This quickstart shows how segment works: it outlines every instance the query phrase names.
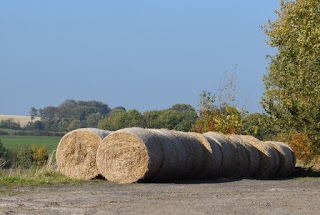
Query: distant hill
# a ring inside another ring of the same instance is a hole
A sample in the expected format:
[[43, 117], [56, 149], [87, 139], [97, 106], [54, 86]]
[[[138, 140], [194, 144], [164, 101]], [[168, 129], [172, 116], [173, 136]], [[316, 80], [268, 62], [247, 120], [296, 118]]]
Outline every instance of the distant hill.
[[[5, 120], [12, 119], [16, 122], [19, 122], [21, 126], [22, 127], [23, 127], [29, 123], [27, 122], [30, 122], [31, 121], [31, 117], [30, 116], [26, 116], [10, 115], [0, 115], [0, 121]], [[35, 117], [34, 121], [40, 120], [40, 117]]]

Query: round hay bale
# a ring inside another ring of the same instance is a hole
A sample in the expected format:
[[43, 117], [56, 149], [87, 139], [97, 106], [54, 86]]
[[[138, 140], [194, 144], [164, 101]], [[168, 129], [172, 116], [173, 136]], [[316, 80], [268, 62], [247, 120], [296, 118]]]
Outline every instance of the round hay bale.
[[97, 162], [97, 166], [102, 175], [109, 181], [120, 183], [131, 183], [136, 182], [141, 179], [146, 180], [152, 180], [157, 174], [163, 162], [163, 152], [158, 138], [149, 130], [141, 128], [127, 128], [116, 131], [103, 139], [98, 149], [96, 158]]
[[175, 179], [186, 179], [185, 171], [186, 167], [185, 168], [187, 156], [186, 150], [182, 142], [168, 130], [164, 129], [148, 129], [153, 132], [157, 136], [161, 144], [163, 152], [163, 162], [161, 167], [155, 180], [162, 181], [169, 181]]
[[282, 160], [282, 155], [280, 153], [275, 147], [274, 145], [269, 143], [270, 142], [263, 142], [266, 144], [270, 147], [273, 154], [274, 158], [273, 166], [271, 168], [270, 175], [271, 177], [275, 177], [280, 167], [280, 158], [282, 162], [283, 161], [285, 160], [283, 158]]
[[278, 177], [283, 177], [287, 176], [291, 174], [295, 166], [294, 157], [291, 151], [287, 145], [283, 143], [279, 142], [272, 141], [268, 141], [268, 143], [273, 145], [276, 150], [278, 151], [281, 156], [280, 157], [279, 168], [275, 175]]
[[250, 177], [251, 177], [255, 176], [259, 168], [260, 162], [260, 158], [258, 150], [252, 145], [247, 142], [247, 140], [245, 140], [238, 135], [236, 135], [240, 140], [240, 144], [244, 147], [247, 153], [248, 163], [248, 171], [247, 175]]
[[212, 139], [205, 136], [201, 134], [192, 132], [188, 133], [198, 139], [198, 141], [202, 144], [204, 151], [204, 156], [205, 160], [202, 174], [199, 175], [200, 178], [215, 178], [219, 175], [219, 171], [222, 163], [222, 152], [219, 144]]
[[271, 173], [273, 169], [275, 166], [275, 156], [271, 148], [266, 144], [252, 136], [248, 135], [239, 135], [240, 138], [248, 143], [252, 145], [258, 150], [260, 159], [260, 164], [257, 173], [252, 177], [263, 178], [267, 178], [271, 176]]
[[110, 134], [112, 132], [98, 129], [94, 128], [82, 128], [70, 132], [63, 136], [58, 145], [56, 153], [56, 161], [59, 171], [64, 175], [71, 178], [87, 180], [97, 177], [100, 173], [97, 168], [96, 163], [96, 153], [99, 145], [103, 138]]
[[283, 145], [290, 150], [291, 153], [293, 158], [293, 163], [292, 170], [290, 171], [290, 175], [293, 170], [294, 170], [296, 163], [296, 157], [295, 153], [291, 147], [289, 145], [282, 142], [278, 142], [278, 143]]
[[243, 145], [242, 140], [238, 137], [235, 135], [229, 135], [227, 136], [231, 139], [232, 143], [234, 143], [238, 149], [239, 164], [238, 173], [237, 175], [242, 178], [242, 177], [246, 177], [248, 176], [249, 168], [249, 156], [250, 156]]
[[220, 170], [219, 176], [233, 178], [238, 177], [239, 161], [239, 155], [238, 148], [227, 136], [220, 133], [214, 132], [207, 132], [203, 134], [203, 135], [211, 139], [219, 144], [221, 148], [222, 154], [222, 162]]
[[199, 140], [190, 134], [185, 132], [177, 131], [172, 130], [171, 133], [177, 138], [178, 138], [183, 145], [185, 149], [186, 153], [185, 170], [184, 177], [188, 179], [196, 178], [197, 179], [201, 179], [202, 173], [203, 175], [205, 161], [204, 148], [202, 144], [201, 144]]

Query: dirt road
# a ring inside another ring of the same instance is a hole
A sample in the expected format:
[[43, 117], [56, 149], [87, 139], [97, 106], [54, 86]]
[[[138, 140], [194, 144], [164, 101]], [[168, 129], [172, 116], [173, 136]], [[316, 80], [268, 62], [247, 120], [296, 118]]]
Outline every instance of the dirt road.
[[75, 185], [54, 185], [8, 187], [0, 187], [0, 214], [79, 214], [159, 214], [163, 215], [170, 214], [270, 214], [320, 214], [320, 178], [306, 180], [302, 179], [280, 180], [268, 180], [213, 181], [195, 182], [176, 184], [169, 183], [165, 184], [140, 183], [136, 184], [119, 185], [105, 181], [93, 182]]

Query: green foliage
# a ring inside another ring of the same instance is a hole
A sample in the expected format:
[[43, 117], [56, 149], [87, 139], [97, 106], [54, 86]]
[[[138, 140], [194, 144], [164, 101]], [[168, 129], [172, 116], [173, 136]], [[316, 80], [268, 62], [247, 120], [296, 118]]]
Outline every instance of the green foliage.
[[100, 120], [98, 127], [102, 129], [111, 130], [117, 130], [122, 128], [131, 127], [161, 128], [165, 128], [170, 129], [184, 131], [189, 131], [192, 126], [197, 118], [197, 114], [195, 110], [192, 106], [184, 104], [177, 104], [168, 109], [162, 110], [147, 111], [142, 114], [134, 109], [127, 112], [125, 109], [119, 108], [114, 111], [111, 111], [109, 115], [104, 119]]
[[45, 127], [45, 123], [41, 121], [38, 120], [34, 122], [29, 122], [27, 126], [23, 128], [26, 130], [37, 130], [39, 131], [44, 129]]
[[166, 110], [162, 111], [158, 118], [158, 125], [160, 125], [160, 128], [166, 128], [171, 130], [186, 131], [190, 131], [197, 118], [197, 114], [195, 110], [192, 106], [184, 104], [177, 104]]
[[247, 112], [236, 107], [235, 100], [236, 87], [235, 86], [235, 70], [233, 74], [229, 75], [227, 70], [224, 78], [220, 84], [219, 88], [220, 92], [217, 97], [213, 94], [204, 90], [200, 96], [199, 113], [199, 117], [191, 130], [201, 133], [209, 131], [213, 131], [220, 132], [225, 134], [244, 133], [244, 128], [243, 121], [245, 116]]
[[15, 129], [19, 130], [20, 128], [21, 130], [21, 126], [20, 123], [16, 122], [12, 119], [9, 119], [5, 120], [1, 120], [0, 123], [0, 128]]
[[51, 184], [80, 183], [83, 181], [79, 180], [71, 179], [67, 177], [62, 175], [59, 171], [51, 167], [43, 166], [45, 167], [41, 167], [26, 169], [12, 169], [10, 172], [2, 173], [0, 169], [0, 186], [17, 185], [34, 185]]
[[29, 111], [31, 119], [31, 122], [38, 114], [38, 110], [36, 108], [32, 107], [30, 111]]
[[33, 145], [29, 147], [22, 147], [16, 150], [10, 150], [6, 149], [5, 152], [5, 160], [8, 162], [5, 167], [7, 168], [11, 167], [27, 169], [33, 166], [42, 166], [46, 164], [48, 159], [48, 157], [47, 150], [45, 146], [38, 147], [37, 145]]
[[9, 135], [9, 133], [5, 131], [1, 130], [0, 131], [0, 135]]
[[87, 128], [88, 127], [98, 127], [98, 123], [101, 118], [101, 117], [100, 113], [92, 113], [94, 114], [90, 114], [86, 119]]
[[236, 107], [233, 107], [226, 103], [221, 104], [220, 107], [215, 104], [216, 100], [214, 95], [209, 92], [204, 91], [201, 95], [201, 99], [199, 113], [199, 117], [192, 129], [197, 132], [202, 133], [209, 131], [213, 131], [220, 132], [226, 134], [243, 133], [244, 128], [243, 123], [243, 119], [246, 112], [240, 110]]
[[80, 128], [81, 126], [81, 121], [76, 119], [74, 119], [74, 121], [73, 119], [68, 127], [68, 129], [69, 131]]
[[274, 132], [272, 127], [268, 126], [267, 125], [265, 121], [266, 116], [262, 114], [258, 113], [252, 113], [254, 114], [249, 114], [244, 117], [243, 123], [244, 129], [244, 133], [242, 134], [250, 135], [262, 140], [267, 139], [273, 139], [271, 138], [277, 134]]
[[10, 158], [12, 154], [12, 152], [6, 148], [4, 146], [0, 138], [0, 169], [5, 168], [12, 166], [12, 161], [11, 163]]
[[46, 147], [43, 144], [42, 146], [38, 148], [38, 146], [34, 144], [30, 148], [32, 155], [32, 164], [35, 166], [41, 166], [45, 165], [48, 159], [48, 155]]
[[320, 158], [318, 155], [320, 154], [319, 148], [316, 148], [315, 145], [308, 135], [308, 133], [300, 133], [295, 130], [289, 130], [291, 131], [281, 133], [273, 138], [283, 142], [284, 142], [291, 146], [294, 151], [297, 158], [300, 164], [304, 166], [309, 165], [316, 159]]
[[320, 1], [316, 0], [298, 0], [294, 1], [280, 1], [280, 10], [276, 11], [278, 19], [273, 22], [269, 21], [264, 27], [264, 31], [269, 38], [268, 45], [277, 48], [278, 53], [270, 58], [269, 73], [264, 77], [265, 91], [261, 104], [268, 117], [268, 122], [269, 126], [273, 126], [278, 132], [287, 132], [293, 129], [298, 133], [302, 133], [307, 135], [315, 146], [312, 148], [320, 148], [319, 142], [320, 140], [320, 101], [319, 97], [320, 93], [320, 11]]
[[2, 142], [0, 138], [0, 158], [2, 158], [6, 150], [5, 147], [4, 147]]
[[58, 130], [61, 131], [68, 131], [68, 126], [69, 128], [70, 123], [69, 119], [61, 119], [59, 123], [58, 124]]
[[145, 122], [145, 127], [148, 128], [161, 128], [162, 126], [162, 124], [159, 119], [161, 114], [163, 113], [163, 110], [154, 110], [150, 111], [147, 111], [143, 113], [143, 117]]
[[31, 167], [33, 162], [32, 155], [32, 150], [31, 152], [30, 148], [24, 147], [19, 149], [18, 149], [15, 155], [14, 153], [13, 157], [8, 158], [13, 162], [13, 166], [15, 167], [24, 168], [29, 168]]
[[125, 108], [121, 106], [118, 106], [114, 108], [109, 112], [108, 116], [110, 116], [118, 112], [126, 111], [126, 109]]
[[100, 120], [98, 126], [99, 128], [113, 131], [116, 130], [123, 128], [130, 127], [143, 127], [143, 121], [142, 116], [137, 110], [133, 109], [134, 110], [129, 110], [128, 112], [124, 110], [118, 110], [109, 115], [107, 118]]
[[[42, 126], [40, 127], [31, 122], [30, 129], [37, 129], [35, 128], [55, 131], [67, 131], [78, 128], [83, 127], [97, 127], [99, 120], [106, 117], [111, 110], [108, 105], [101, 102], [95, 101], [83, 101], [67, 100], [57, 107], [49, 106], [42, 109], [37, 110], [37, 114], [39, 112], [41, 119]], [[36, 108], [30, 110], [30, 114], [34, 115]]]
[[[131, 127], [163, 128], [185, 131], [189, 131], [197, 118], [197, 114], [195, 110], [192, 106], [185, 104], [177, 104], [168, 109], [163, 110], [147, 111], [142, 114], [137, 110], [133, 109], [127, 111], [123, 106], [118, 106], [111, 110], [108, 106], [100, 102], [92, 101], [83, 101], [67, 100], [57, 107], [50, 106], [38, 110], [41, 118], [41, 121], [30, 122], [26, 129], [37, 130], [45, 130], [65, 132], [84, 127], [97, 127], [108, 130], [117, 130], [122, 128]], [[33, 109], [29, 112], [35, 114], [35, 110]]]

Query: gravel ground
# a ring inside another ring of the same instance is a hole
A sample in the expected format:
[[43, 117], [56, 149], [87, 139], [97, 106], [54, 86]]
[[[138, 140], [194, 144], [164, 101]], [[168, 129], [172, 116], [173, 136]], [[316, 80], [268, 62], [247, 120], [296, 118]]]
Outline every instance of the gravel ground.
[[248, 180], [230, 181], [226, 180], [204, 181], [194, 181], [182, 183], [140, 183], [120, 185], [105, 181], [91, 182], [74, 185], [55, 185], [0, 187], [0, 214], [80, 214], [159, 214], [163, 215], [170, 214], [257, 214], [320, 214], [320, 178], [312, 178], [310, 179], [270, 180]]

